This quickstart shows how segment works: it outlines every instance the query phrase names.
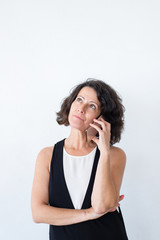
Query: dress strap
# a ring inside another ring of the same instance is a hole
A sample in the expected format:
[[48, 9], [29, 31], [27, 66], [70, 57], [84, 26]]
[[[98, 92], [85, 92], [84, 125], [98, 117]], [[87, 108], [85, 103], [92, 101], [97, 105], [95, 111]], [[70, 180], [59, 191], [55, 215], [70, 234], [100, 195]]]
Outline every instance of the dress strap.
[[122, 223], [124, 227], [125, 233], [126, 231], [125, 226], [122, 214], [121, 209], [118, 205], [118, 207], [120, 216]]

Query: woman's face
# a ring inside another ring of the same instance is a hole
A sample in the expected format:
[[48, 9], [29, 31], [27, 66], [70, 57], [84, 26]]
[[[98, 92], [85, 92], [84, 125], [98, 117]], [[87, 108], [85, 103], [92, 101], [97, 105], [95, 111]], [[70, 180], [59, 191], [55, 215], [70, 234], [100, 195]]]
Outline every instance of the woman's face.
[[85, 87], [81, 89], [76, 98], [73, 102], [71, 106], [68, 118], [71, 127], [75, 128], [81, 131], [85, 131], [90, 125], [89, 124], [93, 122], [93, 119], [98, 117], [100, 115], [101, 111], [101, 105], [97, 97], [97, 93], [96, 92], [93, 88], [89, 87]]

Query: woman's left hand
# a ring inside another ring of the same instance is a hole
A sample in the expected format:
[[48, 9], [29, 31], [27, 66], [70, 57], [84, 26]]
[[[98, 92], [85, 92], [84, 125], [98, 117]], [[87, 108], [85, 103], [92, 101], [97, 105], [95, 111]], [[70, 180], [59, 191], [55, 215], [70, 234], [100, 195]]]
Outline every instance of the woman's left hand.
[[[94, 128], [98, 131], [99, 137], [98, 139], [96, 136], [93, 138], [92, 139], [97, 145], [100, 151], [101, 152], [103, 153], [107, 151], [108, 152], [110, 152], [110, 145], [111, 129], [111, 125], [110, 123], [106, 121], [101, 117], [102, 118], [92, 120], [94, 121], [94, 123], [89, 125]], [[95, 122], [96, 124], [96, 125], [94, 124]]]

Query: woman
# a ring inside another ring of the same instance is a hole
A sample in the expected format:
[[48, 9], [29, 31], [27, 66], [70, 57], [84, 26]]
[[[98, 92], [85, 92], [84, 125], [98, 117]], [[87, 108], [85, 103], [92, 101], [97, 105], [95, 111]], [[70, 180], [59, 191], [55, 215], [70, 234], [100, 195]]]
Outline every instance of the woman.
[[119, 207], [119, 201], [123, 199], [123, 195], [119, 197], [120, 189], [126, 162], [126, 157], [125, 152], [120, 148], [112, 145], [120, 140], [124, 124], [124, 107], [121, 102], [121, 99], [115, 91], [108, 85], [102, 81], [94, 79], [86, 79], [88, 80], [76, 86], [72, 92], [63, 102], [60, 110], [57, 114], [57, 120], [58, 124], [71, 125], [70, 135], [66, 138], [56, 143], [54, 147], [47, 147], [42, 149], [39, 153], [36, 161], [34, 181], [33, 182], [31, 202], [32, 212], [34, 222], [51, 224], [49, 234], [51, 240], [101, 240], [105, 239], [112, 240], [128, 239], [126, 233], [121, 211]]

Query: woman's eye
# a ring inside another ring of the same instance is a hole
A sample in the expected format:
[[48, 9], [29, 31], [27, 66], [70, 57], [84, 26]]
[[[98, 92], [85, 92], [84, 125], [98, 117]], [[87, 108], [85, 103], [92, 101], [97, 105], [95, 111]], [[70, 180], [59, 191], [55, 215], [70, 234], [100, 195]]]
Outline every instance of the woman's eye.
[[96, 106], [92, 104], [89, 106], [93, 109], [96, 109]]
[[77, 96], [77, 101], [80, 102], [82, 101], [82, 99], [78, 97]]

